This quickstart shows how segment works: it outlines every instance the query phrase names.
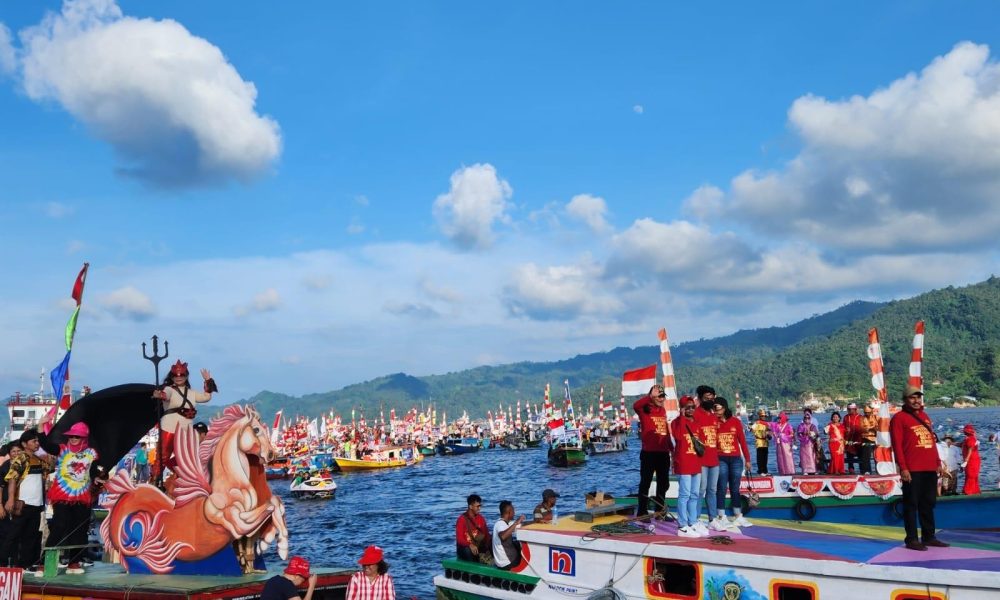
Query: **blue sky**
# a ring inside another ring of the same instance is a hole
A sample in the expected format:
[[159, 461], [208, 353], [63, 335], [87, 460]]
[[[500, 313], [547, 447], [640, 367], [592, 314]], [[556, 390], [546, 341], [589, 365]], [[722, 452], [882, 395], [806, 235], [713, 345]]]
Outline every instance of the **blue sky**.
[[92, 263], [71, 366], [74, 382], [98, 388], [152, 377], [137, 348], [154, 333], [170, 341], [172, 355], [213, 371], [228, 402], [268, 389], [296, 394], [329, 390], [394, 371], [421, 375], [522, 360], [549, 360], [626, 345], [653, 344], [662, 325], [676, 342], [791, 322], [856, 299], [889, 299], [983, 280], [996, 270], [1000, 224], [1000, 75], [996, 5], [984, 2], [789, 3], [696, 5], [576, 3], [317, 3], [296, 5], [84, 1], [0, 3], [0, 301], [0, 390], [33, 390], [40, 371], [58, 364], [72, 281], [84, 260]]

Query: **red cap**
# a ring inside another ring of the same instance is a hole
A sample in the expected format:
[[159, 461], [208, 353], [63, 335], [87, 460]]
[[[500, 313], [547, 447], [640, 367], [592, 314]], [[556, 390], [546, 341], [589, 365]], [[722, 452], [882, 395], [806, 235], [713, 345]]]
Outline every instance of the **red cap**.
[[973, 435], [975, 434], [975, 430], [974, 426], [970, 423], [964, 426], [963, 431], [966, 435]]
[[371, 545], [366, 548], [362, 556], [357, 563], [363, 566], [368, 565], [377, 564], [383, 560], [383, 550], [377, 546]]
[[171, 366], [170, 373], [171, 376], [188, 376], [189, 374], [187, 363], [183, 363], [178, 359], [176, 363]]
[[695, 405], [695, 399], [688, 395], [683, 395], [679, 400], [679, 407], [683, 407], [689, 404]]
[[284, 571], [285, 574], [290, 575], [297, 575], [307, 579], [310, 577], [310, 564], [308, 560], [300, 556], [293, 556], [290, 560], [288, 565]]

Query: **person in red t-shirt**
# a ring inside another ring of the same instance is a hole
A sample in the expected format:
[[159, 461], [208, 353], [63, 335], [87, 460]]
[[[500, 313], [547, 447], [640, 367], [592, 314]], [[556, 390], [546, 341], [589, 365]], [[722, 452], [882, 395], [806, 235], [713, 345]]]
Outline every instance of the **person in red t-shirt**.
[[[902, 485], [902, 498], [904, 509], [905, 547], [912, 550], [925, 551], [928, 546], [945, 547], [950, 545], [937, 539], [935, 535], [934, 509], [936, 502], [937, 478], [942, 469], [936, 446], [937, 438], [933, 431], [931, 420], [923, 408], [923, 393], [919, 387], [907, 385], [904, 393], [902, 410], [895, 414], [890, 421], [890, 438], [895, 460], [899, 468]], [[917, 519], [919, 515], [922, 540], [917, 536]]]
[[963, 458], [962, 467], [965, 471], [965, 483], [963, 489], [963, 493], [967, 495], [972, 495], [981, 493], [979, 482], [979, 475], [981, 462], [979, 448], [979, 444], [974, 427], [971, 423], [965, 425], [963, 431], [965, 437], [961, 445], [961, 449]]
[[717, 496], [717, 518], [724, 525], [728, 524], [724, 507], [728, 488], [730, 496], [730, 508], [734, 516], [732, 524], [738, 527], [752, 527], [752, 523], [743, 517], [740, 489], [743, 470], [749, 472], [751, 461], [743, 424], [740, 418], [733, 415], [725, 398], [716, 397], [715, 412], [718, 422], [719, 482]]
[[456, 524], [456, 550], [458, 559], [474, 562], [479, 562], [481, 552], [488, 550], [491, 544], [490, 535], [485, 519], [480, 513], [482, 502], [481, 496], [472, 493], [467, 499], [467, 510], [458, 517]]
[[[728, 525], [717, 519], [717, 490], [719, 475], [719, 461], [717, 448], [718, 432], [718, 420], [714, 411], [716, 395], [714, 388], [706, 385], [696, 387], [696, 392], [700, 406], [695, 409], [696, 433], [705, 447], [705, 451], [702, 457], [702, 470], [700, 484], [700, 497], [704, 499], [705, 510], [710, 523], [709, 527], [720, 531], [726, 529]], [[705, 532], [709, 529], [699, 522], [694, 524]]]
[[699, 481], [701, 477], [701, 458], [697, 454], [692, 441], [698, 437], [694, 430], [696, 423], [694, 416], [696, 408], [694, 397], [684, 396], [679, 399], [681, 416], [674, 420], [670, 426], [675, 445], [674, 460], [674, 470], [679, 483], [678, 500], [678, 535], [684, 537], [700, 537], [707, 536], [708, 532], [695, 527], [699, 512]]
[[634, 403], [633, 408], [639, 419], [639, 434], [642, 444], [640, 454], [640, 479], [638, 497], [637, 516], [648, 515], [649, 489], [655, 472], [656, 482], [655, 511], [665, 511], [665, 496], [669, 486], [670, 452], [673, 448], [669, 432], [666, 411], [664, 405], [666, 396], [661, 386], [653, 385], [646, 396], [642, 397]]

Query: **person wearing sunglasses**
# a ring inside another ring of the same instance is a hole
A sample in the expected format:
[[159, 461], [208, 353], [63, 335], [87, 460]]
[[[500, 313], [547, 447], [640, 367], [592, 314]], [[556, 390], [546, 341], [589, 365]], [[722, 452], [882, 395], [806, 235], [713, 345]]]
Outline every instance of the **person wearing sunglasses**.
[[656, 511], [665, 510], [665, 498], [669, 485], [670, 452], [674, 449], [669, 430], [665, 405], [666, 395], [661, 385], [653, 385], [647, 394], [634, 403], [633, 408], [639, 419], [639, 436], [641, 440], [640, 463], [640, 480], [638, 494], [637, 516], [648, 515], [649, 490], [654, 474], [656, 478]]

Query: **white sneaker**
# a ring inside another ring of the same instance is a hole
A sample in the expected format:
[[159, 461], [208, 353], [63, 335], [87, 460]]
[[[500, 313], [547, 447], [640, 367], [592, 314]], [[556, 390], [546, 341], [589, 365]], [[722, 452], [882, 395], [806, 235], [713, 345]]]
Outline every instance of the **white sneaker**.
[[694, 523], [694, 524], [689, 527], [693, 529], [703, 537], [706, 537], [710, 535], [708, 527], [703, 523], [699, 520]]
[[690, 527], [682, 527], [678, 529], [678, 536], [682, 537], [693, 538], [698, 538], [702, 535]]
[[734, 519], [733, 524], [739, 527], [749, 527], [753, 526], [753, 523], [749, 521], [741, 515], [739, 515]]
[[721, 517], [717, 517], [709, 523], [709, 528], [716, 531], [725, 531], [728, 527], [728, 521]]

